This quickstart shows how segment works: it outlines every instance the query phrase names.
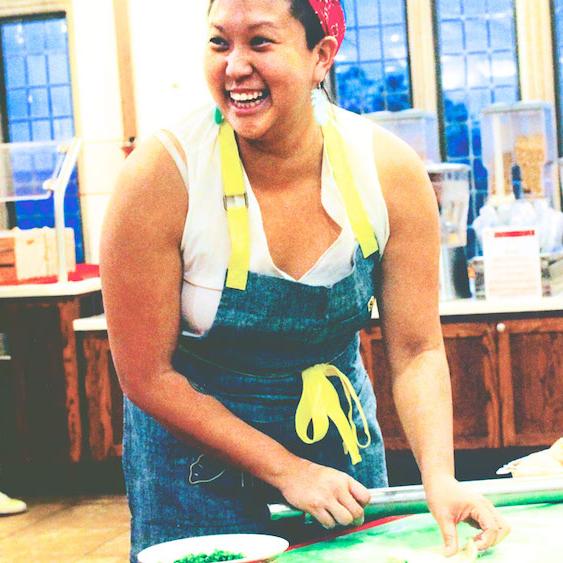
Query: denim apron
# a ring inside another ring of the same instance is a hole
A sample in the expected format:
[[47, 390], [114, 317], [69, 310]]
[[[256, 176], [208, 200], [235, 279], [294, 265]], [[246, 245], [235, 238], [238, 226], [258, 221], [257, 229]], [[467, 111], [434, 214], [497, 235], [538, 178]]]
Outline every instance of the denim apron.
[[[356, 249], [350, 274], [331, 286], [309, 286], [294, 281], [248, 272], [240, 258], [248, 249], [233, 244], [233, 256], [214, 323], [203, 338], [181, 335], [172, 365], [199, 392], [211, 395], [242, 420], [276, 440], [296, 455], [345, 472], [369, 488], [387, 486], [383, 441], [377, 421], [375, 396], [359, 352], [359, 330], [369, 324], [376, 291], [379, 263], [378, 249], [366, 257], [359, 244]], [[266, 504], [283, 500], [275, 489], [195, 446], [189, 445], [176, 438], [154, 419], [125, 398], [123, 464], [132, 522], [131, 539], [131, 562], [139, 551], [153, 544], [186, 537], [225, 533], [272, 533], [296, 540], [304, 537], [299, 532], [270, 521]], [[229, 192], [231, 170], [224, 175], [226, 198], [240, 196]], [[231, 242], [242, 224], [229, 221]], [[222, 151], [222, 167], [231, 158]], [[332, 132], [324, 130], [326, 146]]]

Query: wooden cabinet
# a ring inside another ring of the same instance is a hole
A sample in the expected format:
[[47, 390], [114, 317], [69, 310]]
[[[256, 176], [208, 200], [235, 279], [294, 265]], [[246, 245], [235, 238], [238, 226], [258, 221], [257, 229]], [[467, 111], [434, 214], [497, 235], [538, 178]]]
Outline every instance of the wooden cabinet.
[[[516, 318], [509, 316], [477, 321], [470, 319], [444, 320], [442, 326], [446, 351], [451, 374], [454, 409], [454, 436], [456, 449], [493, 448], [503, 446], [537, 446], [548, 445], [563, 435], [563, 317], [559, 316]], [[380, 328], [374, 326], [362, 334], [362, 354], [376, 391], [378, 406], [378, 415], [387, 449], [408, 449], [392, 399], [390, 374], [385, 359]]]
[[0, 331], [4, 336], [6, 347], [0, 371], [0, 416], [2, 437], [0, 441], [0, 464], [10, 462], [59, 462], [67, 460], [78, 461], [82, 453], [82, 427], [76, 344], [72, 321], [81, 316], [88, 316], [101, 311], [101, 296], [99, 290], [81, 295], [69, 296], [26, 298], [0, 298]]
[[[514, 446], [547, 446], [563, 435], [563, 313], [556, 312], [546, 316], [518, 315], [491, 315], [443, 318], [442, 329], [451, 376], [454, 407], [454, 435], [456, 448], [465, 450]], [[79, 332], [79, 349], [82, 354], [82, 376], [88, 408], [88, 442], [91, 455], [96, 461], [121, 454], [121, 435], [122, 399], [111, 357], [105, 330]], [[378, 416], [388, 450], [409, 449], [392, 400], [390, 373], [379, 326], [375, 324], [361, 334], [361, 351], [368, 373], [376, 391]]]

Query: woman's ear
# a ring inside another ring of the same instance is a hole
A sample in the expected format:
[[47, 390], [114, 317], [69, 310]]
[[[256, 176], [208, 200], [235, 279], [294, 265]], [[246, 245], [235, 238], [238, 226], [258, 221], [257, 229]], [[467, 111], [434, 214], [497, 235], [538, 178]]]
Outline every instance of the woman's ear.
[[325, 80], [334, 62], [335, 57], [338, 51], [338, 43], [336, 38], [331, 36], [326, 36], [319, 42], [315, 48], [315, 52], [317, 56], [317, 60], [314, 73], [314, 82], [318, 84]]

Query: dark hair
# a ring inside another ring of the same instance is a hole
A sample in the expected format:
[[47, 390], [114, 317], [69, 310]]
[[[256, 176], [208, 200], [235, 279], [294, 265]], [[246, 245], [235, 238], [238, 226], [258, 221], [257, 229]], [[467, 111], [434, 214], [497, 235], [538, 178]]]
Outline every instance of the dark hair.
[[[307, 46], [311, 50], [326, 36], [319, 20], [308, 0], [289, 0], [290, 4], [291, 4], [290, 9], [292, 16], [302, 24], [306, 33]], [[214, 0], [209, 0], [209, 11], [211, 8]]]

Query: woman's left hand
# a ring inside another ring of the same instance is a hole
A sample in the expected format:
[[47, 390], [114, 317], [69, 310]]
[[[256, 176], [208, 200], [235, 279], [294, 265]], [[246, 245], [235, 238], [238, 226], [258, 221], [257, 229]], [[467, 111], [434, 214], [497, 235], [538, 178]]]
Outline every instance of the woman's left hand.
[[485, 550], [497, 544], [505, 538], [511, 530], [507, 522], [488, 499], [467, 489], [451, 476], [441, 476], [424, 483], [429, 507], [440, 528], [444, 543], [444, 554], [449, 557], [455, 554], [459, 549], [457, 531], [457, 523], [465, 522], [481, 530], [474, 538], [477, 547], [480, 551]]

